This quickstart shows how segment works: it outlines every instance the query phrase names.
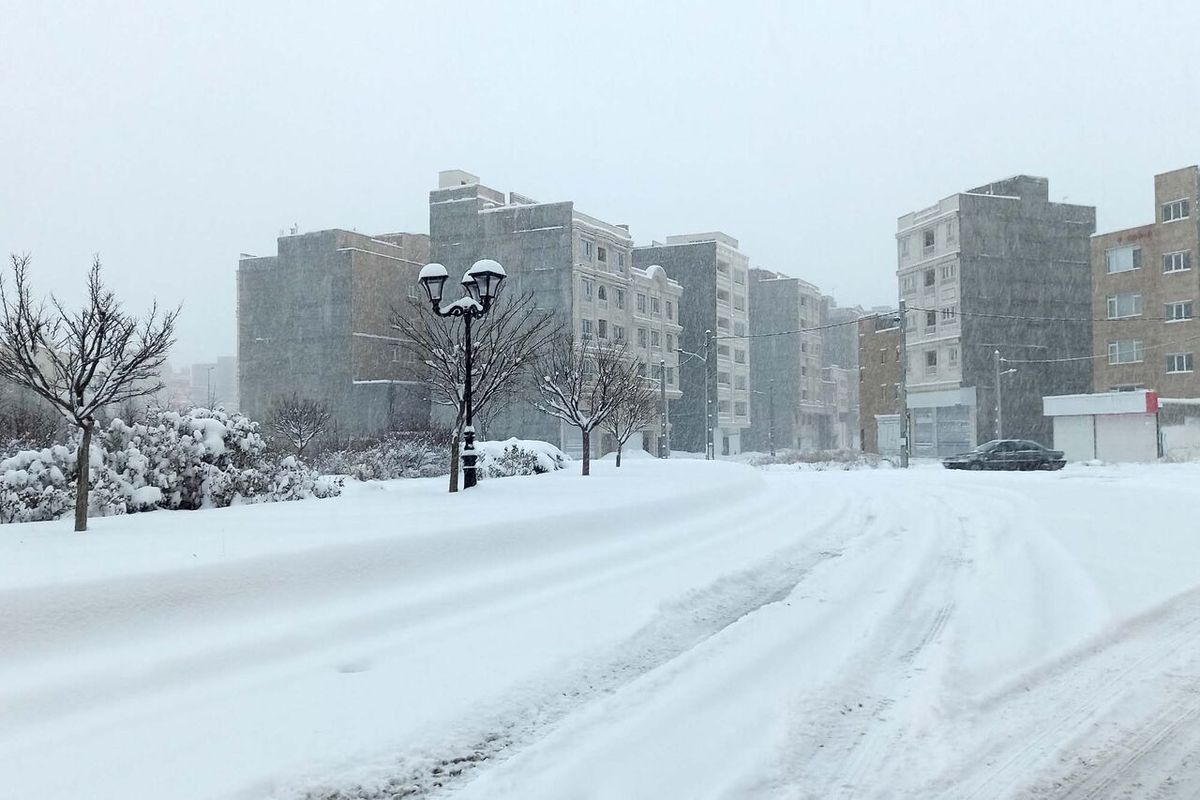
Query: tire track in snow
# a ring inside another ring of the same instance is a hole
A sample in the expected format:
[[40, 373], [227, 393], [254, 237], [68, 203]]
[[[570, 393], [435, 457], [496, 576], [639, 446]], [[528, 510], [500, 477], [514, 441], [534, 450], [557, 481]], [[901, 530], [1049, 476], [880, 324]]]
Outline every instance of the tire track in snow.
[[[883, 523], [857, 508], [846, 515], [836, 514], [798, 544], [791, 544], [748, 569], [725, 575], [706, 587], [692, 591], [662, 608], [655, 618], [610, 652], [595, 657], [589, 664], [560, 677], [531, 684], [496, 703], [500, 710], [491, 714], [491, 722], [471, 736], [459, 736], [426, 753], [401, 756], [387, 769], [389, 776], [348, 788], [309, 789], [301, 794], [307, 800], [384, 800], [437, 795], [469, 781], [477, 769], [507, 758], [543, 736], [568, 715], [680, 657], [751, 614], [789, 597], [816, 566], [839, 557], [850, 542], [878, 531]], [[784, 501], [770, 514], [755, 517], [755, 527], [795, 522], [795, 509]], [[855, 532], [846, 537], [846, 527]]]

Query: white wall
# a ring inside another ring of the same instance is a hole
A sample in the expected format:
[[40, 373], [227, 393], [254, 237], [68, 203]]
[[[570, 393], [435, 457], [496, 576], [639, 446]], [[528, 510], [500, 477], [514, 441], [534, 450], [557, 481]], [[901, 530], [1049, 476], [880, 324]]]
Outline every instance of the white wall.
[[1053, 449], [1062, 450], [1067, 461], [1087, 461], [1096, 458], [1094, 443], [1094, 415], [1077, 415], [1073, 416], [1058, 416], [1053, 418]]

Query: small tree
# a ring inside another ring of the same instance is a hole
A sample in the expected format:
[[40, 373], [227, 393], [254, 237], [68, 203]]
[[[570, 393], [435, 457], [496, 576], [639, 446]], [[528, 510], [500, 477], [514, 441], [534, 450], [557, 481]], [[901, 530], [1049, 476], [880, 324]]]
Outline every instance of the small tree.
[[28, 278], [29, 256], [11, 256], [13, 279], [11, 286], [0, 277], [0, 376], [43, 397], [72, 425], [82, 432], [77, 453], [78, 472], [75, 511], [75, 531], [86, 531], [90, 474], [90, 446], [98, 415], [104, 407], [159, 392], [163, 387], [159, 374], [174, 340], [178, 309], [160, 314], [156, 303], [143, 321], [124, 313], [113, 292], [103, 287], [98, 256], [94, 261], [87, 278], [88, 298], [83, 308], [69, 313], [52, 294], [48, 304], [34, 301]]
[[[504, 298], [493, 305], [487, 315], [472, 323], [473, 405], [474, 414], [485, 420], [499, 407], [509, 404], [522, 388], [522, 374], [562, 331], [552, 312], [537, 308], [531, 293], [519, 296]], [[463, 392], [465, 383], [465, 358], [464, 325], [460, 319], [439, 317], [424, 303], [414, 301], [408, 314], [393, 311], [393, 327], [399, 332], [402, 343], [426, 368], [432, 404], [450, 408], [453, 412], [449, 491], [458, 491], [460, 450], [465, 417]]]
[[658, 391], [641, 375], [637, 364], [627, 371], [624, 382], [618, 388], [618, 402], [614, 405], [612, 413], [602, 422], [602, 427], [613, 436], [617, 443], [616, 466], [620, 468], [623, 448], [627, 441], [636, 433], [644, 429], [657, 419], [660, 412]]
[[326, 430], [332, 417], [332, 412], [324, 402], [309, 398], [301, 398], [294, 392], [290, 397], [283, 397], [276, 402], [271, 413], [272, 430], [292, 446], [299, 459], [306, 447]]
[[590, 475], [590, 433], [607, 420], [617, 408], [631, 383], [630, 372], [636, 377], [638, 364], [628, 355], [624, 345], [612, 345], [594, 340], [585, 340], [577, 344], [569, 335], [546, 352], [537, 363], [536, 382], [540, 400], [537, 406], [542, 412], [580, 429], [583, 449], [582, 475]]

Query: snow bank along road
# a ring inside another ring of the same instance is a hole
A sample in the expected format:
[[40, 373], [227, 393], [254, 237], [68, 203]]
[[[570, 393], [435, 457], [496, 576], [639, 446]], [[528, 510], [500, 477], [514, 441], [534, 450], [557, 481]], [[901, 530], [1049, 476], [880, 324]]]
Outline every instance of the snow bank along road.
[[972, 474], [929, 469], [842, 472], [758, 471], [732, 464], [634, 459], [618, 470], [602, 463], [588, 480], [571, 474], [488, 481], [466, 496], [444, 496], [440, 479], [357, 486], [337, 500], [101, 519], [82, 537], [55, 523], [0, 528], [0, 798], [336, 798], [362, 787], [373, 797], [440, 796], [491, 798], [996, 798], [1200, 797], [1200, 541], [1194, 518], [1200, 487], [1197, 467], [1069, 468], [1058, 474]]

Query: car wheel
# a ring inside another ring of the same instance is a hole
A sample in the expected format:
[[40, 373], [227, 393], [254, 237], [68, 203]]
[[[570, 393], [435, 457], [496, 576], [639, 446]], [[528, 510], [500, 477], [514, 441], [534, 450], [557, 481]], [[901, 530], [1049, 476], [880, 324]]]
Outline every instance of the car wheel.
[[974, 461], [968, 465], [968, 469], [977, 471], [983, 469], [984, 467], [983, 463], [978, 461]]

